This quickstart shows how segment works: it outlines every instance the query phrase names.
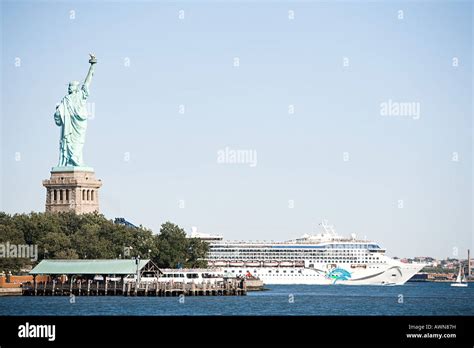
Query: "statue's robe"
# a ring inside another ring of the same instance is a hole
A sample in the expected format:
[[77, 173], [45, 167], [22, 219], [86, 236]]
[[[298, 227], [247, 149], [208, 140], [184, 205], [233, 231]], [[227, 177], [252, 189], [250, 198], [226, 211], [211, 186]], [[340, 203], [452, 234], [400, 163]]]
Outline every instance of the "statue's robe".
[[87, 120], [88, 114], [86, 106], [86, 101], [89, 95], [88, 87], [84, 84], [80, 90], [67, 95], [63, 98], [54, 115], [55, 123], [61, 127], [60, 149], [59, 162], [58, 166], [84, 166], [83, 159], [83, 148], [87, 126]]

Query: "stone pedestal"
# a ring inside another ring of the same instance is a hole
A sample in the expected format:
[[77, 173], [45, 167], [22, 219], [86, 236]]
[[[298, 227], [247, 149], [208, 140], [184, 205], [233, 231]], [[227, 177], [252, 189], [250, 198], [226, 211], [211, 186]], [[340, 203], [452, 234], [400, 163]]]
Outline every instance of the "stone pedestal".
[[94, 170], [91, 168], [71, 167], [55, 167], [51, 172], [51, 179], [42, 181], [47, 190], [46, 201], [46, 212], [67, 212], [72, 211], [78, 214], [99, 212], [99, 189], [102, 185], [101, 180], [96, 180]]

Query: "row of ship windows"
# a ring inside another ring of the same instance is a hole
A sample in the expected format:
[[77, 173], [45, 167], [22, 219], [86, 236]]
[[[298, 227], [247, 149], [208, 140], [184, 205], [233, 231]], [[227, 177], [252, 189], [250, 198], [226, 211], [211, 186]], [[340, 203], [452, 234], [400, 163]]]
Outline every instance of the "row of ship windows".
[[325, 254], [307, 255], [303, 256], [299, 255], [289, 255], [285, 254], [281, 255], [263, 254], [251, 254], [247, 255], [245, 254], [220, 254], [210, 253], [209, 256], [212, 257], [240, 257], [250, 258], [251, 257], [272, 257], [276, 258], [285, 257], [299, 257], [309, 258], [332, 257], [380, 257], [380, 255], [372, 254], [352, 254], [348, 255], [342, 254]]
[[[258, 273], [258, 270], [254, 269], [253, 271], [254, 273]], [[299, 270], [296, 272], [300, 274], [303, 272], [300, 270]], [[267, 273], [272, 273], [272, 270], [268, 270]], [[236, 271], [235, 270], [231, 270], [232, 273], [236, 273]], [[238, 273], [243, 273], [243, 271], [241, 270], [239, 270]], [[287, 271], [285, 270], [283, 270], [282, 273], [287, 273]], [[277, 271], [276, 269], [275, 273], [279, 273], [278, 269]], [[295, 273], [295, 271], [290, 271], [290, 273]], [[229, 270], [225, 270], [225, 272], [229, 272]], [[246, 272], [249, 272], [249, 270], [246, 270]], [[262, 273], [264, 272], [259, 272]]]
[[292, 254], [303, 254], [301, 255], [310, 254], [319, 254], [323, 253], [342, 254], [366, 253], [372, 252], [376, 252], [378, 251], [358, 250], [264, 250], [258, 249], [260, 250], [239, 250], [219, 249], [211, 248], [210, 252], [217, 253], [226, 253], [249, 254], [279, 254], [283, 253]]
[[[348, 250], [371, 249], [380, 249], [379, 245], [369, 244], [359, 244], [355, 245], [351, 244], [332, 244], [319, 247], [309, 247], [310, 250], [303, 250], [300, 248], [295, 249], [290, 247], [286, 248], [281, 246], [280, 250], [275, 248], [267, 247], [265, 248], [274, 251], [292, 251], [292, 250], [300, 252], [300, 251], [307, 252], [312, 250], [316, 248], [322, 251], [328, 249], [344, 249]], [[219, 246], [212, 246], [212, 250], [231, 251], [235, 251], [248, 250], [254, 252], [262, 250], [262, 247], [236, 247], [232, 248]]]
[[[286, 270], [281, 271], [281, 274], [279, 270], [276, 270], [273, 275], [282, 275], [282, 274], [289, 275], [297, 275], [301, 274], [302, 276], [302, 271], [300, 270], [297, 271], [297, 274], [293, 274], [296, 272], [294, 271], [287, 272]], [[231, 273], [243, 273], [243, 270], [238, 270], [238, 272], [235, 271], [237, 270], [231, 270]], [[267, 273], [267, 275], [272, 275], [272, 270], [269, 270], [265, 273]], [[254, 274], [258, 274], [259, 273], [257, 269], [254, 269], [253, 272]], [[379, 268], [379, 266], [370, 266], [367, 268]], [[225, 272], [229, 272], [229, 270], [225, 270]], [[260, 272], [260, 274], [264, 273], [266, 272]], [[244, 271], [247, 272], [249, 272], [249, 270]], [[309, 274], [305, 275], [308, 276], [308, 275]]]
[[303, 255], [312, 254], [349, 254], [372, 253], [379, 253], [374, 251], [362, 250], [356, 250], [352, 251], [340, 250], [342, 251], [333, 250], [315, 251], [315, 250], [303, 252], [301, 251], [292, 251], [286, 250], [280, 251], [270, 250], [266, 251], [262, 250], [256, 251], [244, 251], [246, 250], [237, 251], [219, 250], [211, 249], [211, 252], [216, 253], [239, 254], [299, 254]]
[[208, 259], [213, 260], [266, 260], [318, 260], [337, 259], [344, 260], [367, 259], [379, 260], [383, 259], [383, 257], [363, 255], [341, 256], [342, 255], [333, 256], [335, 255], [313, 256], [309, 257], [305, 257], [273, 256], [250, 256], [238, 255], [234, 256], [224, 255], [208, 255]]
[[355, 259], [362, 260], [360, 259], [367, 260], [379, 260], [379, 257], [356, 257], [352, 258], [334, 257], [320, 257], [313, 259], [315, 260], [357, 260]]
[[[309, 262], [314, 262], [314, 260], [325, 261], [330, 261], [337, 260], [343, 262], [347, 262], [359, 260], [372, 261], [378, 261], [381, 259], [378, 257], [365, 257], [317, 257]], [[208, 258], [211, 260], [237, 260], [239, 261], [243, 259], [246, 260], [283, 260], [289, 258], [282, 257], [278, 258], [262, 257], [250, 257], [244, 258], [236, 256], [226, 257], [217, 257], [216, 256]], [[300, 257], [292, 257], [291, 260], [306, 260], [306, 258]]]
[[289, 256], [293, 257], [297, 256], [304, 257], [308, 257], [331, 256], [355, 256], [374, 255], [378, 255], [375, 253], [333, 253], [329, 252], [325, 253], [313, 253], [309, 254], [291, 253], [224, 253], [210, 252], [209, 255], [217, 255], [222, 256], [220, 255], [231, 256], [255, 256], [253, 255], [260, 256], [275, 256], [279, 257], [284, 256]]

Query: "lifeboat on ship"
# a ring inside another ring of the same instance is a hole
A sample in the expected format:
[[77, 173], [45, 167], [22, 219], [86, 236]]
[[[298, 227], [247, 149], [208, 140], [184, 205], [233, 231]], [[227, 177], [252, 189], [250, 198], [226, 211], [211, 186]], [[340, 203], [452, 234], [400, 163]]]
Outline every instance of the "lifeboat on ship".
[[250, 267], [259, 267], [261, 266], [261, 262], [251, 261], [249, 262], [245, 262], [245, 266]]
[[215, 267], [223, 267], [227, 266], [228, 263], [224, 261], [215, 261], [214, 264]]
[[240, 261], [232, 261], [234, 262], [230, 262], [229, 265], [229, 266], [234, 267], [242, 267], [244, 266], [244, 262]]
[[363, 264], [351, 264], [351, 266], [349, 267], [354, 268], [361, 268], [366, 269], [367, 267], [367, 265]]
[[292, 267], [294, 266], [294, 262], [288, 261], [282, 261], [284, 262], [280, 262], [280, 267]]
[[279, 262], [273, 261], [267, 261], [265, 262], [264, 263], [264, 267], [277, 267], [279, 264]]

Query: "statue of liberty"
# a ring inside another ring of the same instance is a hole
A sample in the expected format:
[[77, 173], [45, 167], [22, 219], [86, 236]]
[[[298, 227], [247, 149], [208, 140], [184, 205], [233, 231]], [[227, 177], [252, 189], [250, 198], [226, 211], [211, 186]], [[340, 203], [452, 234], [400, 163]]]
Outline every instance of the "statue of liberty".
[[86, 134], [88, 113], [86, 107], [86, 102], [89, 95], [89, 87], [94, 71], [94, 66], [97, 62], [96, 57], [90, 53], [90, 67], [82, 87], [78, 81], [69, 82], [68, 93], [56, 107], [56, 111], [54, 115], [54, 119], [57, 126], [61, 127], [60, 139], [59, 158], [58, 167], [84, 167], [83, 158], [83, 148]]

